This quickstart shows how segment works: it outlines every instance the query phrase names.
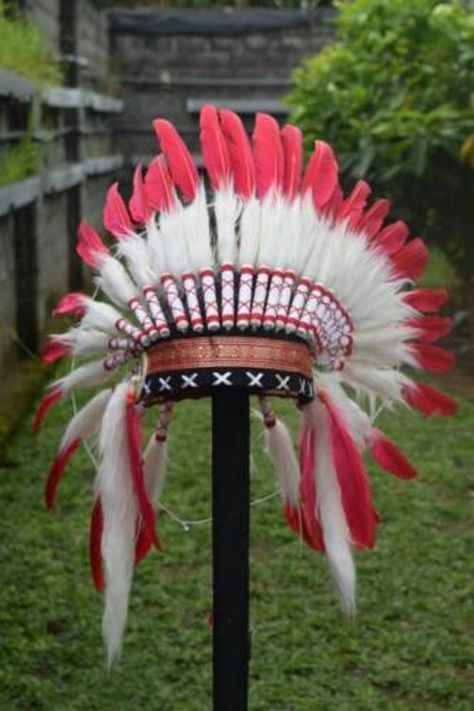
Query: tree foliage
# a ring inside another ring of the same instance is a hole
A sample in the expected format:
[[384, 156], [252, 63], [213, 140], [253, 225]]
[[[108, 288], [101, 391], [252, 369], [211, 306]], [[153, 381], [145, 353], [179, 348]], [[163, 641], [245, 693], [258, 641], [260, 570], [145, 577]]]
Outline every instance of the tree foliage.
[[405, 208], [405, 213], [416, 229], [423, 230], [434, 239], [450, 238], [449, 248], [464, 266], [469, 249], [471, 214], [474, 189], [474, 12], [455, 0], [340, 0], [336, 4], [339, 11], [336, 21], [338, 41], [304, 63], [294, 74], [294, 87], [288, 99], [292, 110], [292, 119], [304, 129], [309, 148], [316, 136], [322, 137], [335, 146], [345, 179], [353, 180], [363, 176]]

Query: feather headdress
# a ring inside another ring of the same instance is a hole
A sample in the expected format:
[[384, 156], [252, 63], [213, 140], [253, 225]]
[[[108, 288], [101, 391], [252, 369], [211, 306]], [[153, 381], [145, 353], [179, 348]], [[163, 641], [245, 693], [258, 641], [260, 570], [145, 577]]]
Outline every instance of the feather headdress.
[[[117, 240], [115, 249], [108, 248], [88, 222], [80, 223], [77, 252], [94, 271], [105, 301], [74, 292], [62, 298], [54, 313], [78, 318], [69, 332], [53, 336], [45, 346], [44, 359], [50, 362], [69, 354], [79, 358], [93, 357], [50, 386], [34, 420], [37, 429], [48, 410], [75, 388], [111, 383], [77, 412], [65, 431], [46, 486], [46, 504], [52, 507], [64, 469], [82, 439], [98, 433], [100, 461], [96, 480], [90, 544], [91, 564], [95, 585], [106, 590], [104, 633], [111, 662], [120, 650], [134, 565], [159, 543], [155, 528], [155, 513], [166, 472], [166, 437], [174, 401], [234, 385], [245, 387], [260, 399], [268, 451], [276, 468], [286, 522], [308, 546], [326, 555], [345, 609], [352, 613], [355, 603], [355, 573], [352, 550], [374, 546], [377, 519], [362, 453], [367, 450], [381, 467], [398, 477], [409, 479], [417, 474], [395, 443], [373, 425], [371, 414], [384, 403], [404, 403], [426, 415], [453, 415], [456, 404], [446, 395], [413, 378], [417, 369], [442, 374], [453, 366], [453, 355], [432, 342], [449, 332], [449, 319], [435, 315], [448, 297], [444, 290], [414, 288], [425, 265], [428, 251], [421, 238], [410, 239], [408, 227], [400, 221], [384, 225], [390, 206], [384, 199], [369, 205], [370, 187], [361, 180], [347, 197], [339, 184], [337, 159], [329, 145], [318, 140], [304, 170], [302, 163], [302, 138], [299, 129], [288, 124], [281, 131], [273, 118], [259, 113], [251, 142], [237, 114], [206, 105], [199, 121], [205, 172], [201, 177], [185, 144], [171, 124], [161, 118], [153, 123], [162, 153], [152, 161], [145, 175], [139, 165], [133, 179], [133, 191], [128, 210], [115, 183], [108, 191], [103, 226]], [[293, 397], [301, 409], [300, 459], [298, 463], [288, 430], [272, 413], [269, 395]], [[156, 403], [162, 405], [155, 433], [142, 453], [141, 421], [144, 408]]]

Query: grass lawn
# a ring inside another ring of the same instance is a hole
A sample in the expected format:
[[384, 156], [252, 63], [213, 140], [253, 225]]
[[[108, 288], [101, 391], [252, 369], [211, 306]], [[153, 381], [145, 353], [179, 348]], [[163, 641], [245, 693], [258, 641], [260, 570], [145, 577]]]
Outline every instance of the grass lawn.
[[[375, 551], [358, 554], [359, 596], [357, 621], [348, 624], [341, 616], [323, 557], [303, 548], [284, 524], [277, 497], [252, 508], [251, 557], [251, 608], [252, 646], [250, 710], [271, 710], [473, 709], [472, 646], [468, 619], [472, 609], [472, 550], [471, 525], [474, 399], [464, 399], [457, 418], [424, 420], [415, 413], [401, 412], [382, 423], [389, 435], [398, 441], [421, 473], [417, 480], [403, 483], [371, 466], [375, 499], [381, 519]], [[109, 676], [104, 668], [101, 641], [101, 596], [93, 591], [88, 572], [88, 528], [93, 470], [82, 451], [66, 473], [54, 514], [45, 513], [42, 502], [45, 477], [71, 406], [69, 402], [53, 410], [36, 442], [31, 438], [29, 421], [11, 444], [0, 482], [1, 511], [0, 662], [0, 709], [203, 710], [211, 707], [211, 635], [206, 620], [211, 607], [210, 526], [194, 526], [188, 533], [167, 515], [160, 517], [159, 529], [165, 552], [151, 555], [136, 571], [122, 664]], [[184, 519], [199, 519], [210, 515], [210, 402], [179, 404], [171, 431], [172, 456], [164, 503]], [[274, 489], [274, 479], [262, 448], [260, 424], [253, 423], [253, 465], [252, 498], [260, 498]], [[282, 402], [278, 407], [295, 429], [298, 423], [291, 406]]]

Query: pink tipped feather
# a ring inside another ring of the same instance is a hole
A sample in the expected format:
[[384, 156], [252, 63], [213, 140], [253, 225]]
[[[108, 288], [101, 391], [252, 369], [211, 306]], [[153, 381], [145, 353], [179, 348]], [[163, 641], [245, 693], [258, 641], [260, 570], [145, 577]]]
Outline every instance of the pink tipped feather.
[[70, 353], [69, 346], [57, 339], [52, 338], [47, 341], [43, 349], [42, 357], [44, 362], [48, 363], [52, 363]]
[[392, 266], [394, 274], [397, 278], [403, 278], [415, 280], [419, 278], [423, 272], [427, 262], [429, 254], [426, 244], [419, 237], [410, 241], [401, 249], [392, 256]]
[[450, 372], [454, 368], [455, 362], [455, 354], [440, 347], [426, 343], [414, 343], [409, 345], [409, 349], [413, 355], [417, 363], [418, 367], [428, 372], [436, 374], [444, 374]]
[[362, 214], [371, 191], [370, 186], [365, 181], [361, 180], [357, 182], [357, 183], [351, 193], [343, 202], [337, 217], [339, 221], [350, 219], [351, 223], [355, 224]]
[[37, 432], [50, 408], [60, 401], [63, 397], [63, 390], [59, 387], [54, 387], [44, 396], [39, 406], [34, 419], [32, 427], [35, 434]]
[[377, 428], [372, 428], [372, 442], [370, 450], [373, 457], [380, 467], [386, 471], [402, 479], [411, 479], [417, 477], [417, 472], [409, 462], [405, 456], [393, 441]]
[[65, 295], [56, 306], [52, 312], [52, 316], [61, 316], [72, 313], [74, 315], [80, 318], [84, 316], [86, 310], [84, 304], [86, 298], [84, 294], [77, 292], [72, 292]]
[[175, 198], [173, 182], [166, 160], [165, 156], [161, 154], [151, 162], [145, 178], [145, 193], [148, 206], [154, 211], [161, 212], [169, 212], [175, 204]]
[[301, 175], [303, 158], [302, 137], [302, 133], [299, 128], [290, 124], [286, 124], [283, 128], [280, 133], [284, 159], [284, 168], [283, 191], [287, 198], [291, 201], [295, 198], [299, 191], [301, 180]]
[[342, 415], [338, 409], [330, 400], [326, 393], [319, 391], [318, 396], [323, 403], [329, 416], [329, 421], [333, 460], [341, 492], [341, 499], [352, 541], [354, 545], [360, 548], [372, 548], [375, 541], [375, 523], [370, 486], [362, 457], [345, 423]]
[[260, 199], [264, 198], [266, 194], [272, 191], [281, 191], [283, 184], [283, 175], [284, 169], [283, 152], [279, 128], [278, 124], [274, 118], [267, 114], [261, 113], [257, 113], [254, 131], [252, 135], [254, 163], [255, 161], [257, 194]]
[[385, 199], [379, 199], [363, 214], [357, 224], [356, 229], [364, 233], [369, 240], [373, 240], [381, 228], [384, 220], [390, 210], [390, 202]]
[[101, 255], [109, 255], [110, 253], [108, 249], [103, 243], [99, 235], [87, 221], [83, 219], [80, 224], [78, 230], [78, 241], [76, 250], [81, 259], [92, 268], [98, 268]]
[[151, 211], [147, 202], [144, 182], [143, 178], [142, 165], [138, 164], [135, 170], [133, 178], [133, 191], [132, 196], [129, 202], [129, 209], [135, 223], [139, 225], [145, 225], [151, 216]]
[[196, 196], [199, 183], [197, 170], [190, 153], [183, 140], [171, 123], [163, 119], [158, 119], [153, 122], [154, 129], [159, 140], [162, 152], [165, 154], [173, 180], [180, 190], [185, 200], [192, 201]]
[[418, 410], [425, 416], [437, 415], [446, 416], [451, 416], [455, 414], [457, 410], [457, 403], [450, 397], [444, 393], [424, 383], [413, 383], [403, 389], [403, 395], [406, 402], [412, 407]]
[[409, 231], [408, 228], [404, 222], [400, 220], [387, 226], [382, 230], [381, 230], [374, 240], [374, 244], [384, 252], [389, 255], [393, 254], [401, 249], [405, 243], [409, 235]]
[[338, 175], [339, 169], [337, 161], [331, 148], [328, 144], [323, 141], [315, 141], [315, 149], [309, 160], [303, 180], [301, 191], [303, 195], [311, 189], [313, 201], [315, 208], [320, 210], [327, 205], [338, 185]]
[[255, 191], [255, 167], [250, 142], [240, 118], [233, 112], [223, 108], [219, 113], [222, 131], [225, 138], [229, 155], [230, 166], [232, 174], [235, 192], [245, 200], [249, 200], [253, 195]]
[[212, 186], [214, 190], [219, 190], [224, 188], [230, 184], [231, 180], [231, 171], [229, 153], [220, 124], [217, 110], [214, 106], [207, 104], [202, 108], [200, 116], [200, 137], [203, 160]]
[[448, 291], [442, 288], [422, 288], [406, 292], [403, 296], [403, 302], [416, 309], [422, 312], [428, 313], [432, 313], [436, 312], [448, 301], [449, 297]]
[[61, 450], [55, 459], [49, 473], [46, 484], [45, 491], [45, 506], [49, 511], [54, 505], [58, 486], [69, 461], [78, 448], [80, 443], [80, 439], [73, 439], [65, 449]]
[[133, 233], [132, 224], [125, 204], [118, 190], [118, 183], [116, 182], [108, 189], [103, 215], [103, 223], [106, 230], [117, 238], [120, 239], [126, 238], [129, 234]]
[[427, 342], [432, 342], [437, 340], [448, 334], [451, 328], [451, 319], [448, 317], [425, 316], [406, 319], [405, 323], [408, 327], [417, 329], [418, 333], [417, 338], [422, 341]]
[[147, 539], [152, 541], [159, 550], [160, 546], [155, 527], [155, 514], [147, 492], [146, 488], [141, 451], [141, 425], [138, 413], [135, 404], [135, 397], [133, 392], [131, 392], [126, 407], [126, 422], [130, 467], [134, 491], [136, 496], [141, 516], [141, 520], [144, 530], [144, 534]]
[[103, 591], [105, 584], [105, 580], [102, 563], [102, 554], [103, 516], [102, 506], [100, 497], [96, 497], [92, 512], [90, 525], [89, 554], [91, 572], [95, 589], [99, 592]]

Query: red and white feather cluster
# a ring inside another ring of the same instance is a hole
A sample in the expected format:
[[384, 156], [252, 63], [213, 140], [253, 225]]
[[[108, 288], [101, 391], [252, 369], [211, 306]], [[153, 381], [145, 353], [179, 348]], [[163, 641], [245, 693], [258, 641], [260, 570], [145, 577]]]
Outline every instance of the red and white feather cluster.
[[[338, 163], [330, 146], [318, 140], [304, 169], [301, 132], [290, 124], [281, 129], [272, 117], [258, 113], [251, 142], [238, 116], [229, 110], [205, 106], [200, 121], [202, 152], [208, 180], [208, 192], [183, 141], [170, 122], [158, 118], [153, 124], [162, 151], [145, 171], [138, 165], [128, 208], [114, 183], [108, 192], [104, 212], [104, 227], [116, 240], [115, 248], [108, 248], [94, 229], [84, 221], [78, 231], [78, 255], [97, 273], [96, 282], [107, 301], [99, 301], [79, 293], [65, 295], [53, 313], [74, 316], [79, 322], [67, 333], [53, 336], [44, 349], [45, 360], [53, 361], [67, 354], [96, 359], [80, 365], [51, 386], [37, 413], [35, 429], [49, 409], [75, 388], [100, 385], [117, 372], [119, 384], [98, 394], [70, 421], [48, 480], [46, 502], [51, 507], [64, 468], [81, 440], [98, 432], [101, 457], [91, 527], [91, 563], [96, 587], [107, 586], [104, 631], [111, 660], [119, 654], [133, 567], [158, 541], [154, 528], [155, 510], [165, 474], [166, 435], [171, 409], [166, 405], [142, 463], [139, 404], [134, 401], [130, 364], [154, 343], [181, 333], [252, 332], [260, 328], [276, 334], [294, 334], [307, 341], [314, 356], [315, 401], [303, 408], [299, 465], [296, 461], [290, 437], [264, 400], [262, 404], [269, 451], [277, 469], [287, 522], [310, 547], [326, 553], [346, 610], [354, 609], [355, 581], [351, 549], [373, 547], [377, 520], [362, 452], [367, 449], [381, 467], [401, 478], [412, 478], [416, 472], [393, 442], [373, 426], [371, 416], [381, 404], [403, 402], [425, 414], [454, 414], [455, 402], [432, 387], [415, 381], [401, 366], [442, 374], [453, 366], [453, 355], [432, 342], [449, 332], [450, 320], [437, 314], [447, 298], [445, 290], [414, 288], [429, 255], [423, 240], [409, 237], [408, 227], [401, 221], [386, 223], [390, 203], [382, 199], [369, 204], [370, 187], [361, 180], [347, 197], [339, 184]], [[368, 414], [359, 405], [366, 398]]]

